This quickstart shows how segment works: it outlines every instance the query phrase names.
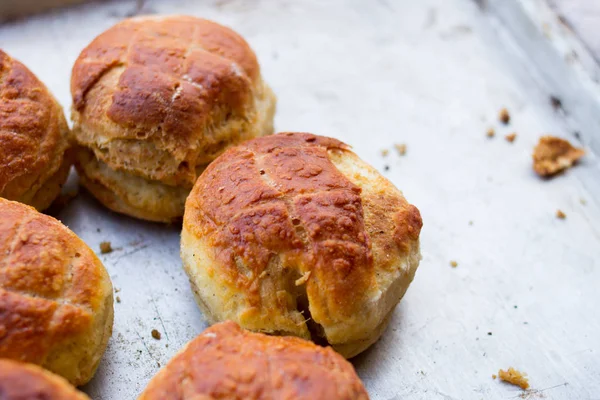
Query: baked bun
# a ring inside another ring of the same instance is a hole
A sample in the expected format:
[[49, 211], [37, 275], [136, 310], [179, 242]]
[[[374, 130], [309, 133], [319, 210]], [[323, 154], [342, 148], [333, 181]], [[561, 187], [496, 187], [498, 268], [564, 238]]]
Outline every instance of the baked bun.
[[0, 197], [22, 202], [31, 205], [39, 210], [47, 208], [58, 195], [68, 175], [73, 160], [65, 154], [69, 147], [69, 130], [62, 108], [41, 81], [21, 63], [0, 50]]
[[81, 385], [89, 381], [94, 374], [103, 354], [112, 331], [113, 315], [113, 302], [111, 281], [101, 262], [87, 245], [72, 232], [58, 221], [23, 204], [0, 199], [0, 357], [37, 364], [64, 377], [75, 385]]
[[420, 260], [419, 237], [422, 222], [419, 211], [405, 200], [401, 192], [373, 168], [362, 161], [343, 143], [334, 139], [303, 133], [286, 133], [249, 141], [224, 153], [207, 168], [196, 183], [187, 200], [181, 242], [181, 256], [198, 303], [209, 322], [234, 320], [244, 328], [256, 331], [324, 340], [346, 357], [353, 357], [375, 342], [382, 333], [396, 304], [400, 301], [413, 278]]
[[303, 399], [351, 400], [368, 399], [368, 395], [351, 364], [329, 348], [320, 347], [310, 342], [295, 337], [276, 337], [244, 331], [234, 322], [228, 321], [209, 328], [185, 346], [151, 381], [138, 400], [200, 400], [223, 399], [271, 400], [282, 399], [296, 400]]
[[0, 359], [0, 398], [3, 400], [31, 400], [35, 399], [54, 400], [90, 400], [88, 396], [78, 391], [64, 379], [45, 370], [35, 365], [4, 359]]
[[276, 97], [262, 79], [255, 55], [243, 38], [228, 28], [207, 20], [185, 16], [164, 17], [140, 17], [125, 20], [101, 34], [81, 53], [73, 68], [71, 83], [73, 110], [74, 134], [79, 145], [77, 165], [84, 186], [110, 209], [142, 219], [167, 222], [183, 216], [185, 200], [199, 173], [227, 147], [248, 139], [272, 133]]

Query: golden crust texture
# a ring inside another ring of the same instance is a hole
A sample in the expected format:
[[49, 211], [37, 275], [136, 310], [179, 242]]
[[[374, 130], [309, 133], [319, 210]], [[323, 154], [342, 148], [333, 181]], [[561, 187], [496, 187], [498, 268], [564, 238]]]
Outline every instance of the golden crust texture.
[[37, 364], [64, 377], [75, 385], [82, 385], [91, 379], [100, 361], [112, 332], [113, 312], [112, 283], [102, 264], [90, 248], [70, 230], [53, 218], [39, 213], [29, 206], [0, 198], [0, 357]]
[[420, 259], [419, 238], [422, 221], [418, 209], [407, 203], [401, 192], [375, 170], [361, 160], [344, 144], [334, 139], [302, 133], [287, 133], [251, 140], [227, 151], [208, 167], [196, 183], [186, 203], [181, 245], [182, 260], [198, 303], [209, 321], [235, 320], [245, 329], [324, 340], [346, 357], [354, 356], [375, 342], [383, 331], [395, 306], [401, 299], [413, 278]]
[[243, 330], [236, 323], [228, 321], [209, 328], [192, 341], [153, 378], [138, 400], [210, 400], [214, 399], [281, 400], [319, 399], [338, 400], [368, 400], [368, 395], [351, 364], [329, 348], [324, 348], [295, 337], [272, 337]]
[[66, 153], [69, 147], [69, 131], [62, 108], [47, 89], [27, 67], [0, 50], [0, 197], [22, 202], [31, 205], [40, 210], [47, 208], [58, 195], [67, 177], [72, 161]]
[[64, 379], [45, 370], [35, 365], [4, 359], [0, 359], [0, 397], [4, 400], [30, 400], [34, 399], [55, 400], [89, 400], [89, 397], [78, 391]]
[[573, 147], [569, 141], [557, 137], [549, 136], [542, 136], [534, 149], [533, 158], [533, 167], [535, 172], [542, 177], [551, 177], [562, 172], [567, 169], [573, 166], [579, 159], [585, 155], [585, 150]]
[[[170, 221], [183, 215], [182, 190], [187, 196], [200, 172], [227, 147], [248, 139], [272, 133], [275, 98], [269, 87], [263, 82], [255, 54], [241, 36], [229, 29], [210, 21], [186, 16], [142, 17], [125, 20], [101, 34], [82, 51], [73, 68], [71, 82], [73, 108], [74, 134], [79, 145], [77, 167], [85, 185], [100, 201], [113, 210], [140, 218], [158, 221]], [[151, 200], [160, 197], [161, 201]]]

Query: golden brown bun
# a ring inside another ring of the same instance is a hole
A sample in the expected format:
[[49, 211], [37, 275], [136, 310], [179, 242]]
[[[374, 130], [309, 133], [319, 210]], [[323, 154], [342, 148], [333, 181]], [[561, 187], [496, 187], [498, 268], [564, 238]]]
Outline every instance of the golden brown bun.
[[236, 323], [230, 321], [214, 325], [186, 345], [151, 381], [138, 400], [208, 400], [216, 399], [275, 400], [281, 399], [294, 400], [304, 399], [351, 400], [368, 400], [368, 395], [351, 364], [329, 348], [320, 347], [302, 339], [291, 337], [276, 337], [253, 333], [241, 329]]
[[181, 256], [198, 303], [210, 322], [234, 320], [244, 328], [270, 333], [292, 335], [305, 338], [324, 339], [346, 357], [354, 356], [375, 342], [383, 331], [395, 306], [401, 299], [413, 278], [420, 260], [419, 237], [422, 222], [419, 211], [405, 200], [401, 192], [375, 170], [361, 160], [344, 144], [334, 139], [303, 133], [286, 133], [248, 141], [227, 151], [211, 164], [199, 178], [187, 200], [181, 242]]
[[206, 20], [185, 16], [141, 17], [125, 20], [104, 32], [82, 51], [73, 68], [71, 83], [73, 107], [74, 134], [81, 148], [78, 154], [77, 166], [83, 183], [100, 201], [113, 210], [140, 218], [157, 221], [170, 221], [183, 215], [182, 193], [188, 194], [200, 172], [227, 147], [248, 139], [272, 133], [275, 97], [269, 87], [263, 82], [255, 55], [243, 38], [228, 28]]
[[38, 78], [21, 63], [0, 50], [0, 197], [18, 201], [31, 205], [40, 210], [47, 208], [58, 195], [62, 186], [66, 180], [72, 161], [65, 153], [69, 147], [69, 131], [62, 108]]
[[78, 391], [64, 379], [45, 370], [35, 365], [10, 360], [2, 359], [0, 362], [0, 399], [6, 400], [89, 400], [89, 397]]
[[100, 361], [112, 332], [113, 314], [112, 284], [104, 267], [91, 249], [71, 231], [52, 217], [39, 213], [31, 207], [0, 198], [0, 358], [7, 358], [37, 364], [64, 377], [75, 385], [82, 385], [91, 379]]

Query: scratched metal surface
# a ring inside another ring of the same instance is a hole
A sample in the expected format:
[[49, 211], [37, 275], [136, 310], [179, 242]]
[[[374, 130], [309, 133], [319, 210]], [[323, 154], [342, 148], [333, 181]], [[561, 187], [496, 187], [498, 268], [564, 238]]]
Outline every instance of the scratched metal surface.
[[[542, 0], [467, 1], [463, 0], [297, 1], [178, 1], [146, 3], [140, 12], [185, 13], [214, 19], [243, 33], [258, 54], [263, 73], [278, 95], [277, 130], [302, 130], [337, 137], [353, 145], [357, 153], [389, 177], [422, 212], [425, 225], [422, 234], [423, 261], [413, 284], [393, 316], [389, 329], [376, 345], [353, 361], [373, 399], [501, 399], [518, 397], [520, 389], [490, 379], [499, 369], [513, 366], [528, 373], [532, 389], [525, 398], [600, 399], [600, 202], [600, 165], [600, 91], [593, 77], [598, 68], [569, 29], [564, 29]], [[100, 241], [110, 241], [116, 251], [100, 256], [111, 276], [121, 303], [115, 303], [115, 331], [96, 378], [84, 388], [94, 399], [134, 399], [153, 375], [184, 344], [207, 326], [195, 305], [178, 257], [179, 227], [145, 223], [108, 212], [83, 192], [57, 215], [98, 252]], [[68, 110], [70, 67], [85, 43], [123, 17], [136, 12], [136, 2], [124, 1], [79, 7], [0, 26], [0, 46], [27, 64], [50, 88]], [[541, 181], [531, 171], [530, 152], [541, 133], [555, 133], [586, 147], [589, 154], [580, 166], [551, 181]], [[495, 118], [500, 107], [508, 107], [513, 117], [509, 127], [500, 127]], [[560, 96], [565, 110], [553, 110], [548, 101], [550, 95]], [[400, 158], [393, 149], [393, 143], [407, 143], [407, 154]], [[517, 140], [510, 145], [502, 136], [517, 131]], [[484, 137], [489, 126], [497, 128], [494, 140]], [[557, 208], [567, 213], [566, 221], [555, 218]], [[159, 341], [151, 337], [153, 328], [163, 333]], [[380, 155], [383, 148], [391, 149], [387, 158]], [[457, 260], [458, 268], [449, 267], [450, 260]]]

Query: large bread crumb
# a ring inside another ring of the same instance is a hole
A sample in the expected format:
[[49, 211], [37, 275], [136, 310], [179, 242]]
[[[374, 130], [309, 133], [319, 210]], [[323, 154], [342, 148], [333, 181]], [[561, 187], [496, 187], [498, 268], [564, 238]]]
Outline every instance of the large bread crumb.
[[586, 153], [583, 149], [575, 148], [567, 141], [563, 139], [551, 136], [545, 136], [540, 139], [534, 150], [533, 157], [533, 167], [536, 173], [542, 177], [547, 177], [555, 175], [570, 167]]
[[[511, 367], [509, 367], [507, 371], [501, 369], [498, 371], [498, 375], [499, 379], [506, 382], [519, 387], [524, 390], [528, 389], [529, 387], [528, 379], [526, 377], [527, 374], [521, 372]], [[496, 379], [496, 375], [492, 375], [493, 378]]]

